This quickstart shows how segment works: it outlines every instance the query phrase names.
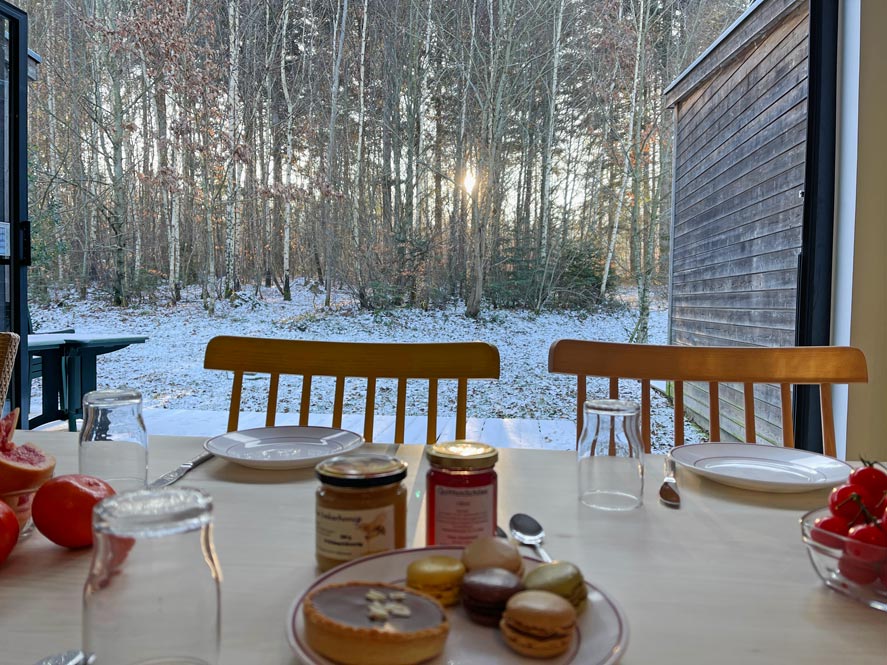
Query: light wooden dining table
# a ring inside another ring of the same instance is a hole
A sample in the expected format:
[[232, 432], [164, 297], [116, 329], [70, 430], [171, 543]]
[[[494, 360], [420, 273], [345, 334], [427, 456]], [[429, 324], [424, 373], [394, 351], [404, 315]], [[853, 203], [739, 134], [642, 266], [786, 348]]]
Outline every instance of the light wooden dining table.
[[[663, 476], [663, 457], [647, 456], [644, 506], [628, 513], [607, 513], [585, 508], [577, 502], [574, 452], [502, 449], [496, 469], [499, 477], [498, 518], [503, 525], [514, 512], [530, 513], [545, 526], [547, 551], [556, 558], [576, 562], [588, 580], [603, 590], [624, 609], [631, 633], [622, 662], [628, 665], [828, 664], [883, 665], [887, 662], [887, 614], [870, 609], [826, 588], [816, 576], [800, 538], [799, 517], [806, 511], [826, 504], [827, 492], [781, 495], [732, 489], [678, 470], [683, 505], [676, 511], [657, 502], [657, 490]], [[314, 558], [314, 494], [317, 484], [311, 469], [282, 471], [252, 470], [215, 458], [188, 474], [179, 484], [204, 489], [214, 497], [214, 539], [222, 571], [222, 665], [288, 665], [298, 662], [287, 644], [284, 628], [292, 602], [317, 576]], [[80, 646], [82, 589], [91, 556], [90, 550], [70, 551], [59, 548], [34, 531], [0, 568], [0, 665], [29, 665], [48, 655]], [[373, 445], [373, 450], [395, 454], [409, 463], [408, 544], [424, 546], [426, 463], [421, 445]], [[204, 438], [151, 436], [149, 452], [150, 478], [160, 475], [200, 452]], [[57, 457], [57, 474], [77, 472], [77, 441], [75, 432], [15, 432], [15, 441], [32, 441]]]

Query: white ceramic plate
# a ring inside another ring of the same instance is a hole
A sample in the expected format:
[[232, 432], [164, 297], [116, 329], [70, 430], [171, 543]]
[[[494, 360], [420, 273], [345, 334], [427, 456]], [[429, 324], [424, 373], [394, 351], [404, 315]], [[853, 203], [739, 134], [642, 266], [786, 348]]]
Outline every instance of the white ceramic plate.
[[743, 489], [779, 493], [797, 493], [828, 488], [846, 481], [851, 469], [845, 462], [813, 452], [776, 446], [741, 443], [708, 443], [704, 444], [690, 444], [676, 447], [670, 452], [676, 463], [693, 472], [723, 484]]
[[[313, 589], [330, 584], [354, 581], [379, 581], [404, 585], [407, 566], [414, 560], [433, 553], [461, 557], [462, 549], [442, 546], [400, 550], [366, 557], [340, 565], [319, 577], [293, 604], [288, 615], [286, 630], [289, 644], [301, 662], [307, 665], [336, 665], [313, 651], [305, 639], [302, 605], [304, 599]], [[619, 662], [628, 644], [628, 624], [622, 609], [599, 588], [587, 582], [589, 596], [587, 609], [579, 617], [571, 650], [559, 657], [544, 660], [547, 665], [564, 665], [568, 663], [579, 665], [612, 665]], [[498, 629], [481, 626], [470, 621], [461, 606], [447, 608], [450, 630], [443, 654], [423, 665], [482, 665], [498, 663], [536, 665], [543, 661], [526, 658], [510, 650], [500, 636]], [[542, 561], [524, 556], [525, 570], [532, 570]]]
[[326, 427], [308, 426], [282, 426], [250, 429], [230, 432], [205, 441], [204, 449], [219, 457], [247, 467], [261, 469], [289, 469], [311, 467], [322, 459], [349, 452], [361, 446], [364, 440], [360, 435], [350, 431]]

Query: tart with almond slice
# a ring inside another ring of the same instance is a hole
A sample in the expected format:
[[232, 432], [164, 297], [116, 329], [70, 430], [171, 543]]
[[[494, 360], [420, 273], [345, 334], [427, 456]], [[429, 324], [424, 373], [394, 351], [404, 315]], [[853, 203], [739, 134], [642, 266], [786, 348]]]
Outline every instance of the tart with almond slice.
[[303, 604], [306, 639], [311, 648], [321, 655], [343, 665], [413, 665], [437, 656], [443, 649], [449, 630], [449, 623], [443, 606], [434, 598], [406, 587], [385, 583], [356, 581], [325, 586], [316, 589], [307, 596]]

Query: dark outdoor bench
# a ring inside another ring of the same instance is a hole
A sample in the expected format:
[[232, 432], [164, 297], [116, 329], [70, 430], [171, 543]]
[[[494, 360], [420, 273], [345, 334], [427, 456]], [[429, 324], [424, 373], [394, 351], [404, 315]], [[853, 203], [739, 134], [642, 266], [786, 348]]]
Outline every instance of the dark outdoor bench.
[[130, 345], [144, 343], [148, 338], [144, 336], [126, 336], [79, 334], [63, 331], [45, 334], [36, 333], [28, 335], [28, 347], [30, 375], [31, 380], [42, 377], [43, 382], [42, 399], [42, 414], [28, 419], [28, 427], [32, 428], [58, 420], [68, 420], [69, 431], [76, 431], [76, 420], [82, 417], [82, 395], [97, 388], [96, 357], [122, 349]]

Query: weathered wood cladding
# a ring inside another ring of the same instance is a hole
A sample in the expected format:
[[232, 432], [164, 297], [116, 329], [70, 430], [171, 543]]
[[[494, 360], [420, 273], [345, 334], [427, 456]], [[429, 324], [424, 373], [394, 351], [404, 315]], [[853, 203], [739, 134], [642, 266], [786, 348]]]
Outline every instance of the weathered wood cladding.
[[[666, 102], [675, 109], [675, 130], [671, 289], [670, 294], [670, 343], [686, 345], [789, 346], [795, 343], [798, 253], [800, 253], [807, 128], [808, 4], [801, 0], [762, 0], [666, 91]], [[755, 387], [758, 440], [782, 441], [779, 386]], [[722, 439], [744, 440], [743, 387], [723, 385], [720, 390]], [[695, 384], [685, 387], [686, 406], [700, 423], [707, 427], [708, 386]]]

